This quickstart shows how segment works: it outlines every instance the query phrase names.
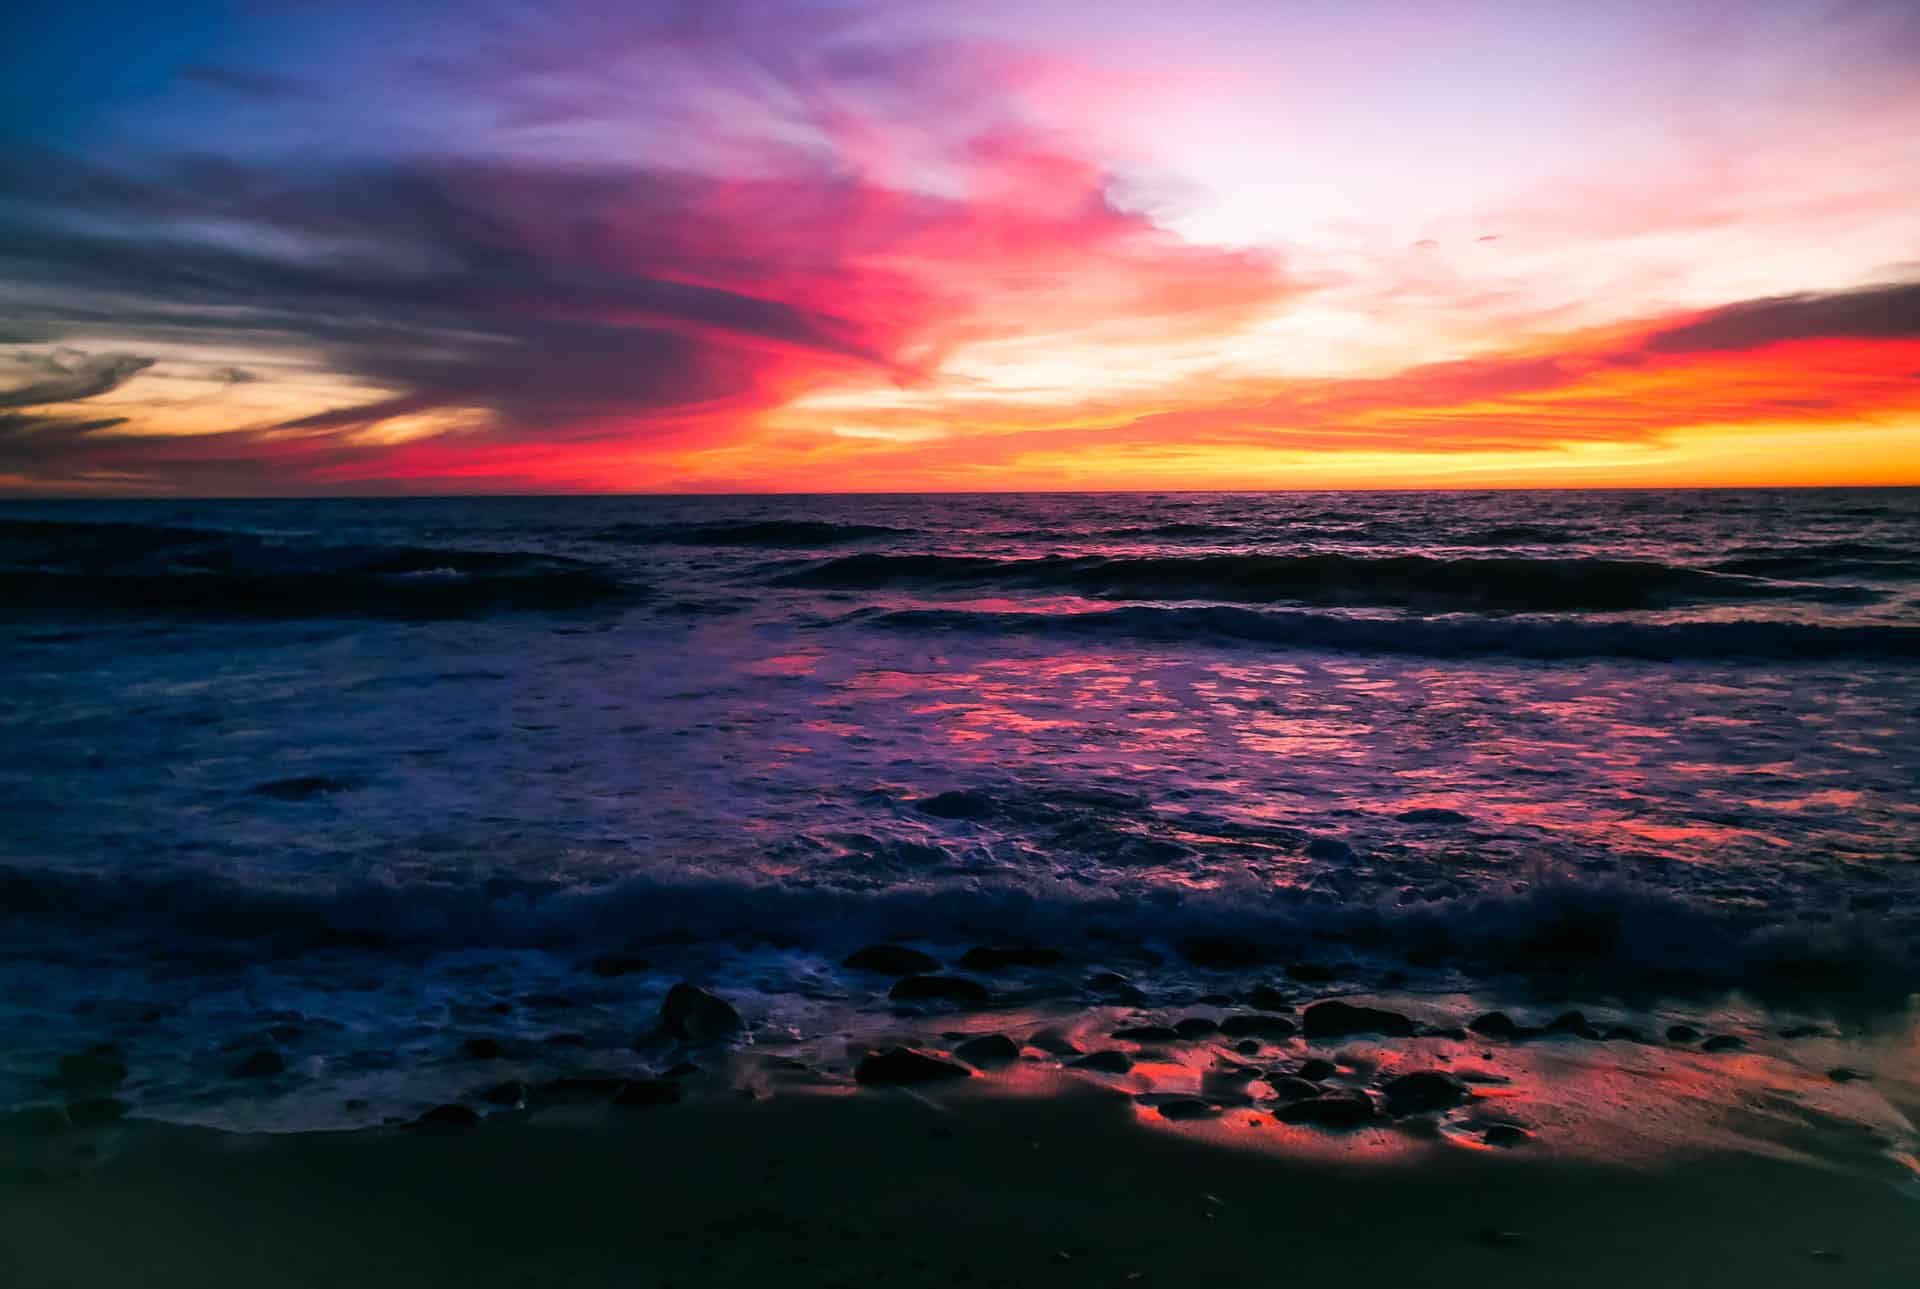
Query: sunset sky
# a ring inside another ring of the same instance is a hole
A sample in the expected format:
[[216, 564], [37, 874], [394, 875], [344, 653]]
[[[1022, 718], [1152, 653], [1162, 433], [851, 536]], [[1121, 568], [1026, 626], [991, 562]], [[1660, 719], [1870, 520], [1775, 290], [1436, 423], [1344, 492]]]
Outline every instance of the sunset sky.
[[1920, 7], [1908, 0], [1468, 3], [802, 0], [264, 1], [28, 4], [7, 16], [0, 95], [0, 492], [38, 495], [1920, 483]]

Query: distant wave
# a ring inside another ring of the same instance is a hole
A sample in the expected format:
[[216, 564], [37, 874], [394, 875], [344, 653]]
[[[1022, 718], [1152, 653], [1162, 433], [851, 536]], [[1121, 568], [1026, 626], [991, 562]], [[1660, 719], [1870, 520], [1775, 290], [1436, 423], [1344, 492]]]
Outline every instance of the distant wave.
[[1455, 558], [1413, 555], [1373, 558], [1336, 554], [1286, 555], [1269, 554], [1001, 559], [972, 556], [861, 553], [782, 573], [773, 580], [780, 585], [829, 589], [1035, 589], [1106, 598], [1270, 603], [1287, 602], [1326, 606], [1390, 606], [1507, 611], [1611, 611], [1659, 608], [1698, 602], [1790, 598], [1852, 603], [1878, 598], [1860, 588], [1792, 585], [1647, 561], [1600, 559], [1534, 559], [1496, 556]]
[[874, 937], [960, 945], [996, 939], [1054, 945], [1096, 961], [1116, 944], [1180, 947], [1198, 940], [1231, 941], [1241, 961], [1278, 963], [1331, 939], [1419, 957], [1453, 957], [1475, 970], [1602, 971], [1611, 990], [1635, 981], [1899, 996], [1912, 987], [1915, 963], [1909, 933], [1859, 922], [1797, 919], [1785, 908], [1756, 913], [1715, 906], [1667, 889], [1551, 871], [1480, 893], [1420, 901], [1339, 902], [1311, 892], [1247, 881], [1208, 891], [1126, 884], [1099, 889], [1048, 881], [933, 883], [880, 890], [674, 871], [587, 885], [478, 873], [465, 882], [347, 882], [306, 887], [265, 885], [206, 873], [95, 873], [0, 866], [0, 932], [16, 917], [30, 933], [52, 926], [142, 939], [154, 956], [192, 956], [209, 942], [246, 942], [279, 957], [336, 948], [408, 952], [424, 948], [582, 948], [602, 945], [715, 943], [776, 944], [835, 955]]
[[0, 521], [0, 613], [70, 612], [271, 618], [366, 616], [412, 619], [458, 617], [496, 610], [568, 610], [643, 593], [586, 561], [523, 553], [408, 546], [298, 544], [247, 533], [148, 525]]
[[1655, 661], [1715, 660], [1745, 658], [1784, 662], [1847, 658], [1920, 661], [1920, 628], [1880, 625], [1831, 626], [1777, 621], [1723, 621], [1671, 624], [1463, 619], [1370, 620], [1305, 612], [1263, 611], [1224, 606], [1165, 607], [1132, 606], [1080, 613], [1050, 614], [1033, 612], [920, 609], [860, 614], [862, 622], [894, 629], [1084, 637], [1177, 644], [1240, 643], [1280, 648], [1447, 658], [1489, 656], [1536, 660], [1615, 658]]
[[604, 542], [643, 545], [675, 544], [713, 546], [814, 547], [916, 535], [918, 530], [884, 525], [802, 520], [769, 520], [748, 522], [662, 523], [623, 523], [597, 532], [593, 539]]

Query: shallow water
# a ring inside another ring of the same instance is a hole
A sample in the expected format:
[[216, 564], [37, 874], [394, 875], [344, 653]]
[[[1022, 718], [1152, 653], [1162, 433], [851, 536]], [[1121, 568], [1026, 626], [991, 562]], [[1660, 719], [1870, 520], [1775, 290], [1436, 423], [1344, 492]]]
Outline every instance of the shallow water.
[[[527, 1072], [623, 1063], [672, 979], [692, 977], [739, 1002], [762, 1045], [803, 1047], [896, 1024], [880, 981], [837, 965], [860, 942], [899, 937], [950, 960], [976, 942], [1033, 940], [1062, 950], [1068, 965], [992, 978], [1021, 1016], [1091, 1014], [1091, 972], [1122, 971], [1147, 1011], [1231, 996], [1304, 961], [1327, 970], [1318, 988], [1527, 1003], [1543, 995], [1646, 1017], [1806, 1018], [1871, 1040], [1896, 1075], [1920, 925], [1920, 491], [65, 503], [0, 506], [0, 642], [11, 682], [0, 702], [0, 1101], [44, 1100], [57, 1057], [103, 1040], [126, 1050], [136, 1112], [263, 1126], [362, 1121], [415, 1108], [474, 1076], [458, 1045], [476, 1033], [523, 1045]], [[237, 1058], [264, 1045], [284, 1053], [289, 1070], [266, 1081], [231, 1078]], [[650, 959], [653, 970], [603, 979], [581, 963], [614, 950]]]

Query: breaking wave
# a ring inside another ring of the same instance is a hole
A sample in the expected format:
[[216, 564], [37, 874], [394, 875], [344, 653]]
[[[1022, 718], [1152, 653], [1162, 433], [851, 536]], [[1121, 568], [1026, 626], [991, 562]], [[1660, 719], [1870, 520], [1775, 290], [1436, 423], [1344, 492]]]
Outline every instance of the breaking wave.
[[1860, 588], [1788, 584], [1649, 561], [1602, 559], [1536, 559], [1493, 556], [1457, 558], [1409, 555], [1374, 558], [1335, 554], [1251, 554], [1141, 557], [1048, 557], [1017, 559], [946, 555], [861, 553], [783, 572], [773, 579], [779, 585], [820, 589], [1029, 589], [1119, 599], [1177, 600], [1508, 611], [1618, 611], [1653, 609], [1701, 602], [1780, 599], [1857, 603], [1879, 598]]
[[1448, 618], [1373, 620], [1300, 612], [1250, 610], [1226, 606], [1134, 606], [1078, 613], [917, 609], [860, 613], [860, 620], [891, 629], [1081, 637], [1166, 644], [1245, 644], [1290, 649], [1449, 658], [1483, 656], [1536, 660], [1611, 658], [1654, 661], [1749, 659], [1784, 662], [1842, 659], [1920, 660], [1920, 628], [1885, 625], [1834, 626], [1780, 621], [1717, 621], [1661, 624], [1630, 622]]

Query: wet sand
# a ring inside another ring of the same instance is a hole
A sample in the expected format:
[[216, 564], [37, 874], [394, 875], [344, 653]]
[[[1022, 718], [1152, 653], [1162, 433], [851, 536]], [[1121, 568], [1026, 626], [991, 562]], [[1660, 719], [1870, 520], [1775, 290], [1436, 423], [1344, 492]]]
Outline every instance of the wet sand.
[[[1359, 1140], [1269, 1123], [1274, 1149], [1224, 1148], [1213, 1125], [1145, 1125], [1133, 1100], [1097, 1086], [1065, 1085], [1052, 1094], [1009, 1096], [978, 1087], [929, 1094], [873, 1089], [752, 1099], [735, 1095], [655, 1107], [567, 1106], [461, 1126], [260, 1136], [130, 1121], [94, 1140], [95, 1159], [16, 1152], [0, 1173], [0, 1284], [12, 1289], [111, 1286], [515, 1286], [981, 1286], [1418, 1283], [1428, 1285], [1911, 1285], [1920, 1282], [1920, 1206], [1888, 1184], [1776, 1159], [1726, 1154], [1631, 1168], [1570, 1161], [1538, 1146], [1502, 1152], [1415, 1139], [1385, 1157]], [[1311, 1132], [1313, 1149], [1294, 1151], [1283, 1134]]]

